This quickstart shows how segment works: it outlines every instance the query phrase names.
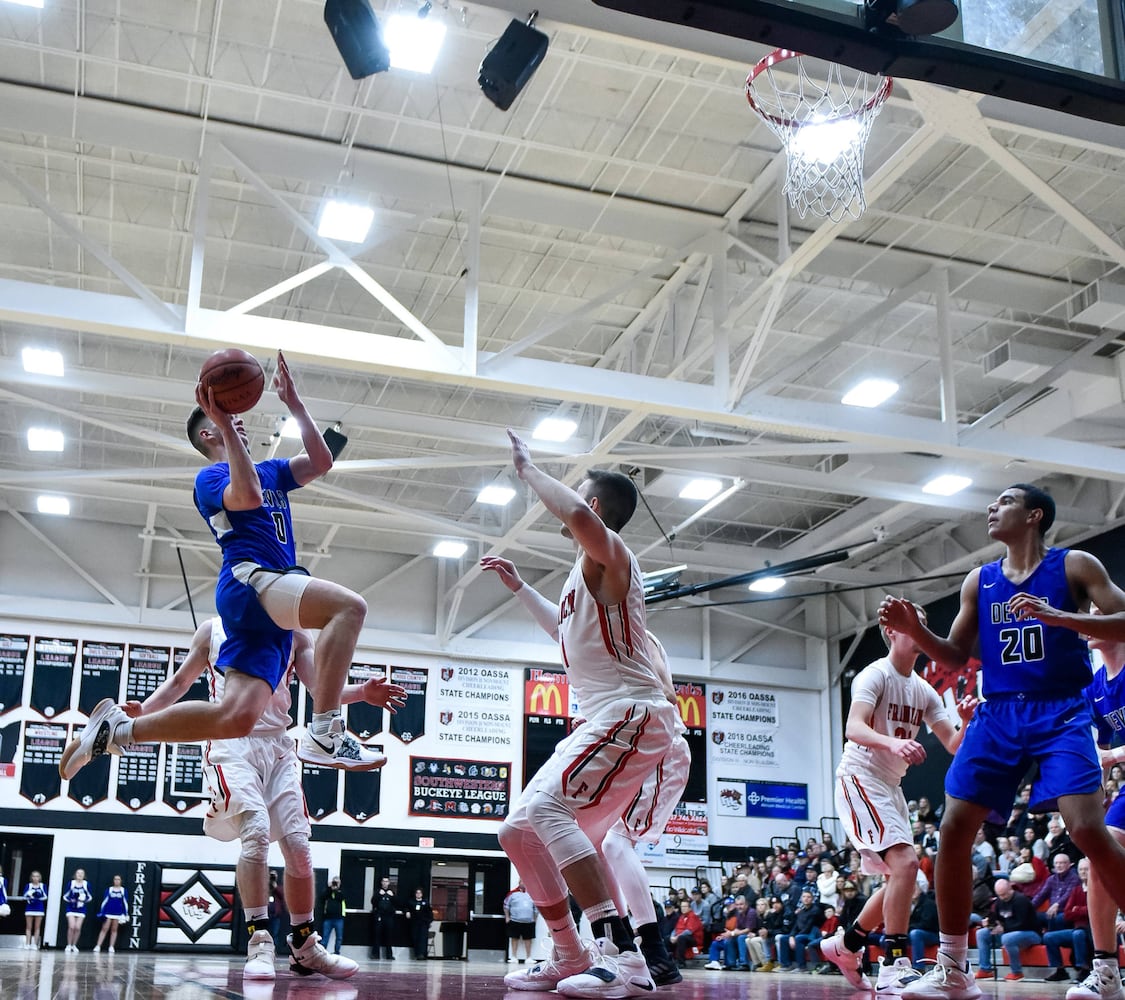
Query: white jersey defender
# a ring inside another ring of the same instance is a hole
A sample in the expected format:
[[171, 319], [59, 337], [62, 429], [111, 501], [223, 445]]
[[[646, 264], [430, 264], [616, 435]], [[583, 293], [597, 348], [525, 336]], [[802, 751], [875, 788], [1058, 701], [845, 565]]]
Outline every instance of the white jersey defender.
[[[908, 768], [906, 761], [885, 749], [866, 747], [848, 740], [836, 773], [835, 798], [837, 812], [847, 829], [849, 838], [860, 852], [865, 873], [886, 871], [879, 854], [895, 844], [913, 844], [907, 807], [900, 783]], [[906, 740], [914, 740], [924, 723], [931, 728], [938, 722], [951, 719], [940, 697], [931, 685], [913, 672], [904, 677], [886, 656], [862, 669], [852, 684], [852, 702], [874, 706], [871, 727], [880, 734]]]

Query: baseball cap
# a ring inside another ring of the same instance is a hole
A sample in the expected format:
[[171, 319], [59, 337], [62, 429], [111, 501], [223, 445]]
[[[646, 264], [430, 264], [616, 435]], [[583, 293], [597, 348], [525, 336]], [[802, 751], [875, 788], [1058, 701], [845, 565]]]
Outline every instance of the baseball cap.
[[679, 905], [679, 901], [674, 898], [666, 898], [664, 902], [664, 907], [675, 907]]
[[796, 854], [798, 858], [803, 858], [807, 857], [807, 853], [804, 851], [800, 851]]
[[729, 896], [724, 899], [724, 905], [729, 905], [734, 904], [735, 900], [734, 896]]
[[702, 890], [700, 886], [695, 886], [690, 890], [691, 894], [702, 894]]

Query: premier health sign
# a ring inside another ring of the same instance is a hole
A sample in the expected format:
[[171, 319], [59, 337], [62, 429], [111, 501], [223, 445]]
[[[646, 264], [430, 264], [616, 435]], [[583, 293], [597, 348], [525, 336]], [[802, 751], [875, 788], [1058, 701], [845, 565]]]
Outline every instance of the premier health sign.
[[719, 815], [776, 819], [808, 820], [809, 815], [808, 784], [767, 781], [749, 781], [718, 778], [719, 793], [717, 811]]

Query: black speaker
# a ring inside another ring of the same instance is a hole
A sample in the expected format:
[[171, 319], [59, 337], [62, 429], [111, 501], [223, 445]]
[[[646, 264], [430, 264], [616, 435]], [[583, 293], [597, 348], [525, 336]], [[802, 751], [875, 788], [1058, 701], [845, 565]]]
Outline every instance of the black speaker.
[[333, 460], [338, 459], [341, 452], [348, 442], [348, 438], [341, 432], [334, 428], [328, 428], [323, 433], [323, 437], [331, 453]]
[[527, 83], [544, 58], [549, 44], [548, 36], [534, 28], [517, 20], [513, 20], [481, 63], [478, 82], [485, 96], [501, 110], [508, 110], [515, 98]]
[[324, 18], [335, 43], [352, 78], [357, 80], [390, 69], [390, 54], [383, 41], [381, 31], [376, 16], [367, 0], [326, 0]]

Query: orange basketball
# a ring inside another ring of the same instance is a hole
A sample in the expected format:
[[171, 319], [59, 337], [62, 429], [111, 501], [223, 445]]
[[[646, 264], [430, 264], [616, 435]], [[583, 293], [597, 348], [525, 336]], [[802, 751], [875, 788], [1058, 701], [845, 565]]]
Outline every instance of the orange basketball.
[[227, 348], [212, 353], [205, 361], [200, 371], [199, 380], [204, 389], [212, 389], [216, 405], [225, 412], [232, 414], [240, 414], [252, 409], [262, 396], [265, 384], [265, 374], [261, 365], [254, 356], [238, 348]]

